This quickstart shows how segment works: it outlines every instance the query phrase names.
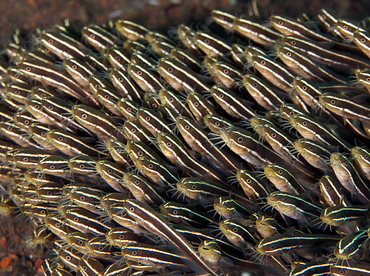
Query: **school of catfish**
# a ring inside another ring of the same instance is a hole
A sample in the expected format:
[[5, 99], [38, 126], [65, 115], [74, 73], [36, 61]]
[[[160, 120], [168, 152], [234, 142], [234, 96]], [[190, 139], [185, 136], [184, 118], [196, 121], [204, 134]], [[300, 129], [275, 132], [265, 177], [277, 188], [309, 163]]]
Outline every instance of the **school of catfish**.
[[0, 113], [0, 169], [1, 191], [0, 214], [28, 221], [34, 228], [34, 233], [27, 246], [42, 253], [44, 258], [43, 270], [45, 275], [293, 275], [370, 275], [369, 239], [370, 175], [370, 90], [370, 36], [369, 18], [354, 22], [338, 17], [333, 11], [322, 9], [313, 17], [303, 14], [294, 19], [278, 15], [271, 16], [267, 25], [258, 13], [238, 17], [218, 10], [212, 12], [212, 23], [197, 28], [181, 25], [165, 34], [129, 21], [119, 20], [103, 26], [91, 25], [78, 29], [68, 20], [47, 30], [38, 29], [31, 35], [16, 31], [0, 59], [1, 90]]

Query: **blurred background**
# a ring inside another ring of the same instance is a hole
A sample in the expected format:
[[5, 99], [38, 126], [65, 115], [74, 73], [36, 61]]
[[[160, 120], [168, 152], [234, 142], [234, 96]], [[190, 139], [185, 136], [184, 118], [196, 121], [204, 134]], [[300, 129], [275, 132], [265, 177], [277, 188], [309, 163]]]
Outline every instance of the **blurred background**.
[[[0, 22], [1, 29], [0, 36], [0, 46], [4, 47], [16, 28], [32, 33], [35, 28], [47, 29], [58, 23], [62, 23], [64, 19], [68, 18], [81, 27], [88, 24], [102, 24], [110, 20], [124, 19], [134, 21], [145, 26], [151, 30], [165, 31], [182, 23], [195, 27], [199, 24], [209, 21], [211, 10], [216, 9], [238, 15], [248, 15], [250, 0], [0, 0], [1, 13]], [[41, 266], [42, 261], [41, 254], [32, 250], [26, 250], [25, 243], [32, 236], [33, 226], [25, 217], [9, 218], [0, 215], [0, 275], [15, 276], [42, 275]], [[333, 0], [329, 1], [317, 0], [257, 0], [263, 8], [262, 12], [267, 19], [270, 14], [281, 14], [296, 17], [303, 12], [313, 16], [322, 8], [328, 8], [337, 12], [341, 17], [356, 20], [369, 16], [370, 0]]]
[[[0, 0], [1, 13], [0, 20], [1, 27], [0, 38], [0, 44], [4, 46], [16, 27], [30, 32], [37, 27], [45, 29], [68, 18], [82, 26], [92, 23], [101, 24], [111, 20], [121, 19], [132, 20], [154, 30], [176, 26], [182, 23], [191, 24], [202, 22], [209, 17], [210, 12], [214, 9], [218, 9], [238, 15], [247, 14], [249, 0], [51, 0]], [[318, 0], [301, 0], [297, 1], [277, 0], [258, 0], [267, 15], [272, 14], [283, 14], [291, 16], [297, 16], [303, 12], [313, 15], [322, 7], [329, 8], [336, 11], [340, 16], [353, 19], [367, 17], [366, 11], [370, 11], [370, 1], [362, 0], [332, 0], [328, 1]]]

